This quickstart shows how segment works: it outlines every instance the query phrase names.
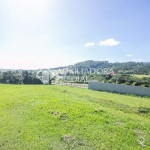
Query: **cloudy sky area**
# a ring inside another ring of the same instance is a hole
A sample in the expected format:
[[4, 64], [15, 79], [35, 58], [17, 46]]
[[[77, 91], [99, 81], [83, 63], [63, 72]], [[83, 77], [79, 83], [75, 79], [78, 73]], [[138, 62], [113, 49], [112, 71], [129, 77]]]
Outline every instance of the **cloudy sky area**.
[[31, 69], [46, 68], [62, 66], [73, 64], [80, 61], [91, 60], [99, 60], [101, 61], [106, 60], [112, 62], [141, 61], [150, 62], [150, 1], [148, 0], [73, 0], [0, 0], [0, 68], [19, 69], [19, 68], [26, 69]]

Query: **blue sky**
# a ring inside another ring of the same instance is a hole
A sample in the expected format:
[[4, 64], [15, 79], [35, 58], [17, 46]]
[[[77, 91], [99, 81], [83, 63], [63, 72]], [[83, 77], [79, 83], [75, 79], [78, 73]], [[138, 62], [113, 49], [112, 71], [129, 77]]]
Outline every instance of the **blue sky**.
[[69, 65], [80, 61], [91, 60], [97, 60], [101, 61], [106, 60], [112, 62], [118, 62], [137, 61], [150, 62], [150, 0], [6, 0], [0, 0], [0, 68], [29, 69], [48, 68]]

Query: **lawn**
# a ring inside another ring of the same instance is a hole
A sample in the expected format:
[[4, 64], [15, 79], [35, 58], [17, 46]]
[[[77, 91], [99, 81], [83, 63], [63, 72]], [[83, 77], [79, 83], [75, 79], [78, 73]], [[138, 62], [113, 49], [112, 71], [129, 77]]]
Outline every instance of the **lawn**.
[[150, 98], [126, 95], [122, 95], [114, 93], [95, 91], [73, 87], [50, 85], [1, 85], [0, 86], [0, 150], [68, 150], [110, 150], [150, 150]]
[[133, 75], [134, 77], [141, 78], [150, 78], [150, 75], [135, 75], [137, 74]]

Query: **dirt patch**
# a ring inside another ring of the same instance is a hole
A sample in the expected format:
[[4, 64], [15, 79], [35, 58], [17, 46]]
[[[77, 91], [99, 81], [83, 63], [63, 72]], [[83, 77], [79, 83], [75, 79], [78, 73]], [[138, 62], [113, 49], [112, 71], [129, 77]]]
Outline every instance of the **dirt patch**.
[[68, 135], [63, 135], [61, 138], [61, 140], [69, 144], [72, 142], [73, 142], [74, 139], [70, 136]]
[[67, 91], [68, 90], [64, 90], [63, 93], [66, 93]]
[[96, 109], [95, 108], [93, 112], [97, 114], [105, 112], [104, 110], [97, 108]]
[[60, 120], [67, 120], [68, 118], [67, 114], [65, 113], [64, 113], [60, 115]]
[[56, 112], [51, 113], [55, 116], [59, 114], [59, 112], [56, 111]]
[[75, 149], [80, 146], [81, 147], [85, 147], [89, 146], [85, 144], [86, 142], [80, 139], [72, 137], [68, 135], [63, 135], [61, 138], [61, 140], [67, 144], [69, 149]]

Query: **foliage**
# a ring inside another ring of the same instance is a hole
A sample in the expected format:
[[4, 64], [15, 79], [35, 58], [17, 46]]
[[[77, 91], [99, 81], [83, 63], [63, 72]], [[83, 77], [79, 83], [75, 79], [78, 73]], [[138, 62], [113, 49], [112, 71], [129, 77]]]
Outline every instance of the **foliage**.
[[120, 84], [130, 85], [135, 86], [150, 87], [150, 77], [139, 78], [131, 75], [112, 75], [108, 74], [110, 75], [89, 75], [88, 78], [89, 80], [93, 80], [93, 79], [98, 81], [101, 82], [109, 83]]
[[[119, 63], [110, 63], [106, 61], [94, 61], [90, 60], [88, 61], [80, 62], [74, 65], [68, 66], [67, 65], [68, 68], [73, 70], [73, 69], [77, 68], [80, 73], [84, 68], [85, 69], [90, 70], [90, 68], [97, 69], [99, 68], [104, 69], [104, 68], [111, 69], [116, 73], [115, 75], [111, 74], [103, 74], [103, 75], [95, 73], [96, 74], [84, 74], [84, 76], [86, 76], [88, 77], [88, 81], [91, 80], [96, 80], [100, 82], [122, 84], [135, 86], [150, 87], [150, 76], [148, 75], [150, 72], [150, 63], [141, 63], [143, 62], [137, 63], [133, 62]], [[42, 84], [42, 82], [36, 77], [36, 73], [38, 73], [34, 70], [24, 70], [20, 71], [18, 70], [14, 71], [6, 70], [7, 71], [0, 72], [0, 83], [23, 84]], [[60, 67], [58, 68], [54, 68], [51, 70], [56, 69], [62, 69], [67, 67]], [[72, 76], [72, 74], [71, 73], [67, 73], [68, 76]], [[85, 81], [81, 79], [79, 82], [85, 82]], [[83, 74], [79, 73], [81, 74], [77, 74], [80, 76], [83, 76]], [[51, 85], [51, 80], [49, 82]], [[54, 80], [55, 80], [55, 78], [51, 79]]]
[[78, 63], [74, 65], [70, 66], [70, 68], [78, 68], [80, 70], [83, 68], [96, 68], [94, 69], [101, 68], [111, 68], [118, 74], [141, 74], [148, 75], [150, 72], [150, 63], [134, 62], [117, 63], [110, 63], [107, 61], [96, 61], [88, 60], [90, 61], [86, 61]]

